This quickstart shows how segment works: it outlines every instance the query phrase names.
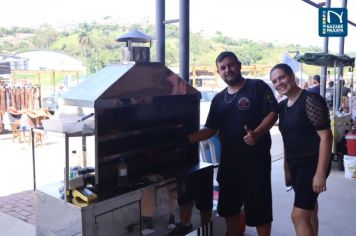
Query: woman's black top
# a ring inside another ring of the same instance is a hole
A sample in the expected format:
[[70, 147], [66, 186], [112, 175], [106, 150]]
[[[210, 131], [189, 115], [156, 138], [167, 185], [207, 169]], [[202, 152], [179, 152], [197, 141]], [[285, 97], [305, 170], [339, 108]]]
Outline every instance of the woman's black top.
[[279, 128], [283, 138], [285, 149], [286, 160], [312, 158], [318, 158], [320, 141], [317, 131], [330, 128], [330, 122], [329, 111], [326, 102], [321, 95], [303, 90], [299, 97], [293, 105], [288, 108], [287, 103], [288, 99], [281, 101], [279, 105]]

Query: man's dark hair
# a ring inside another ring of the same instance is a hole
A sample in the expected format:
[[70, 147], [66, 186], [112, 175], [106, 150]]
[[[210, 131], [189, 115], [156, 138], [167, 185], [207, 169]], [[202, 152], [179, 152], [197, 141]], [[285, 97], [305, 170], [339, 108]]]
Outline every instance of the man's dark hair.
[[318, 75], [314, 75], [313, 78], [314, 80], [318, 81], [319, 84], [320, 82], [320, 76]]
[[230, 51], [225, 51], [223, 52], [222, 52], [217, 56], [216, 61], [216, 66], [227, 57], [234, 59], [236, 62], [240, 62], [239, 61], [236, 55], [234, 55], [236, 54]]

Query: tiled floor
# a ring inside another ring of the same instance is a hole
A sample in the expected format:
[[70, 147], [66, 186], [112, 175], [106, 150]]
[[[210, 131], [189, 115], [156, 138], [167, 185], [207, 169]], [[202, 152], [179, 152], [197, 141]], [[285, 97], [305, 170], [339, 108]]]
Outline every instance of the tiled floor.
[[7, 196], [1, 197], [0, 198], [0, 211], [15, 217], [29, 223], [34, 225], [35, 223], [35, 213], [34, 206], [35, 208], [34, 195], [34, 191], [30, 190], [26, 191], [24, 191], [19, 193], [15, 193]]

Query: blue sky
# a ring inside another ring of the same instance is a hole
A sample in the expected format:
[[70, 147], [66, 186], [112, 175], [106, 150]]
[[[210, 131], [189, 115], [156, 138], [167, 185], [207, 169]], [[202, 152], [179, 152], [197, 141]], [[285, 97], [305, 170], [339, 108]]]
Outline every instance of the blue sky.
[[[220, 31], [227, 35], [237, 38], [247, 38], [257, 41], [264, 41], [280, 43], [296, 43], [306, 46], [311, 45], [323, 47], [323, 39], [318, 34], [318, 10], [301, 0], [190, 0], [190, 25], [191, 31], [209, 34]], [[88, 0], [18, 0], [14, 1], [5, 1], [1, 2], [0, 26], [36, 26], [44, 23], [59, 24], [89, 21], [107, 16], [111, 16], [123, 22], [134, 22], [141, 23], [147, 18], [151, 23], [155, 23], [155, 0], [102, 0], [98, 1]], [[349, 34], [345, 39], [345, 52], [356, 52], [356, 27], [349, 25], [348, 29]], [[166, 19], [178, 19], [178, 6], [179, 0], [166, 0]], [[356, 0], [348, 0], [348, 11], [349, 19], [356, 23]], [[337, 53], [338, 49], [339, 38], [330, 38], [330, 51]], [[340, 7], [341, 0], [331, 0], [332, 7]], [[318, 3], [323, 0], [313, 0]]]

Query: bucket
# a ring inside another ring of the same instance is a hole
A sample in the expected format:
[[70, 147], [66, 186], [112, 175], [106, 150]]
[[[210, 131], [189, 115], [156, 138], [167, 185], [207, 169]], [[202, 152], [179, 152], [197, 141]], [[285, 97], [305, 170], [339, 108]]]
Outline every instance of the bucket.
[[345, 177], [348, 178], [356, 178], [356, 156], [354, 156], [344, 155], [344, 163]]
[[351, 156], [356, 156], [356, 133], [347, 133], [345, 137], [346, 141], [347, 150], [347, 154]]

